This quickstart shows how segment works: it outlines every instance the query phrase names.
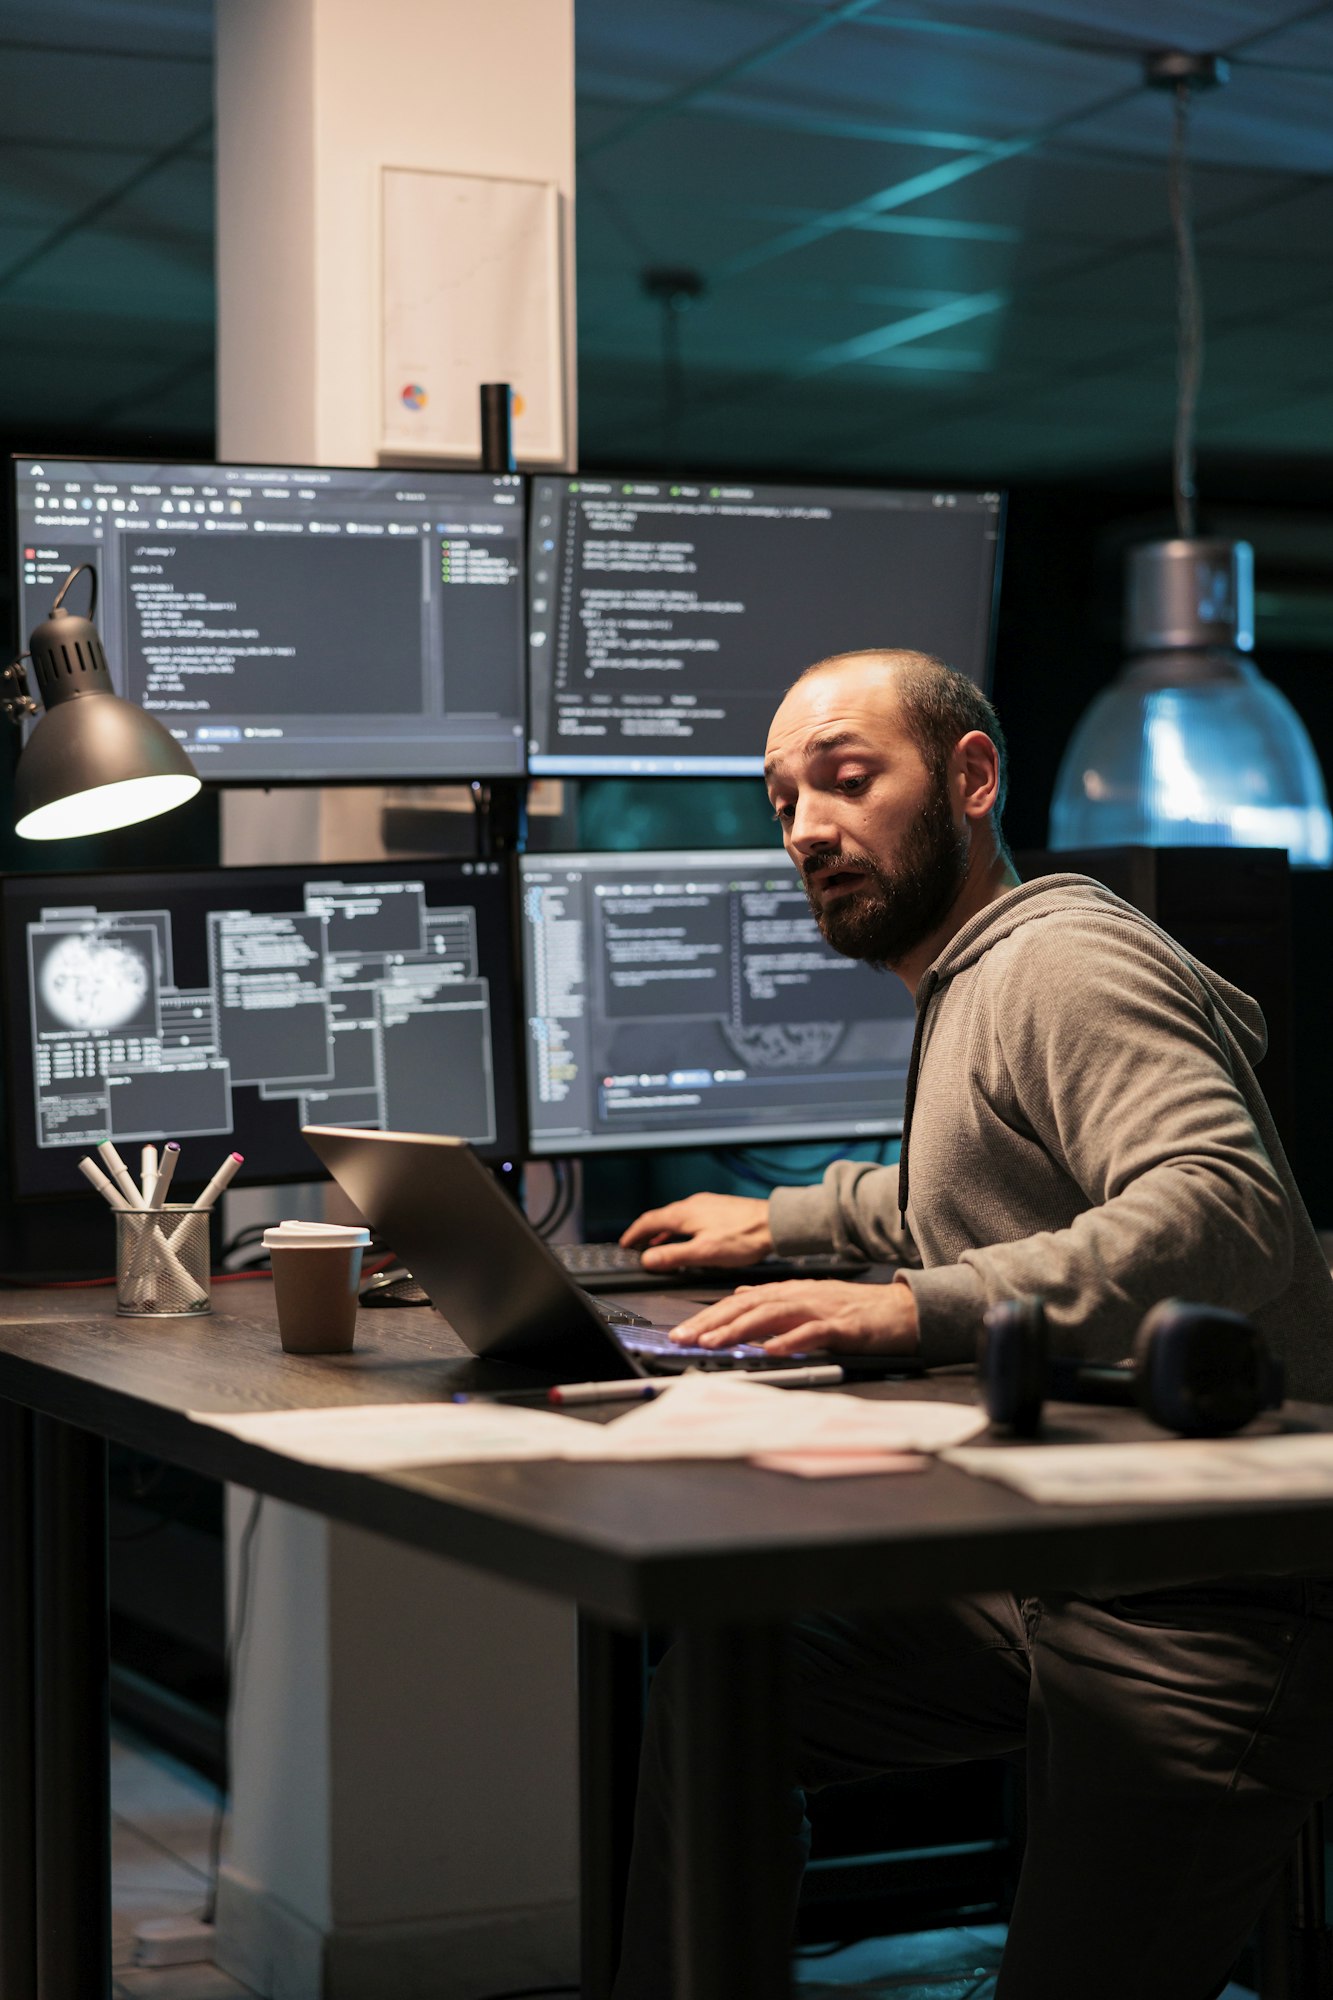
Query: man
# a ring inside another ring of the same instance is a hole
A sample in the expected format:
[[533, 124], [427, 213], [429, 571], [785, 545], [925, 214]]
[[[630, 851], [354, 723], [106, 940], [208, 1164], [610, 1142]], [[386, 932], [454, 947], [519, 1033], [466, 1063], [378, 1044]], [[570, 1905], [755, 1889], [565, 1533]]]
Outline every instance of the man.
[[[1102, 1360], [1124, 1357], [1143, 1312], [1167, 1295], [1225, 1304], [1251, 1313], [1285, 1363], [1289, 1394], [1333, 1400], [1333, 1285], [1253, 1073], [1265, 1040], [1260, 1010], [1101, 886], [1073, 875], [1020, 884], [1003, 843], [1004, 744], [992, 710], [970, 682], [922, 654], [874, 652], [823, 660], [789, 690], [770, 729], [765, 777], [785, 842], [830, 944], [898, 974], [917, 998], [900, 1166], [836, 1163], [819, 1188], [779, 1190], [767, 1203], [705, 1194], [642, 1215], [625, 1234], [652, 1269], [851, 1245], [887, 1261], [915, 1247], [921, 1261], [884, 1286], [804, 1280], [740, 1290], [682, 1324], [676, 1337], [711, 1347], [762, 1339], [773, 1349], [916, 1353], [929, 1364], [971, 1360], [987, 1304], [1039, 1292], [1061, 1351]], [[1026, 1601], [998, 1595], [915, 1614], [823, 1619], [795, 1631], [793, 1690], [798, 1779], [804, 1786], [1026, 1749], [1030, 1835], [996, 2000], [1205, 2000], [1220, 1990], [1311, 1803], [1333, 1787], [1333, 1584], [1285, 1576], [1275, 1547], [1271, 1575], [1178, 1589]], [[671, 1992], [662, 1877], [669, 1865], [671, 1784], [663, 1750], [675, 1679], [668, 1654], [651, 1702], [617, 2000], [654, 2000]], [[793, 1907], [805, 1850], [799, 1797], [791, 1808], [790, 1883]]]

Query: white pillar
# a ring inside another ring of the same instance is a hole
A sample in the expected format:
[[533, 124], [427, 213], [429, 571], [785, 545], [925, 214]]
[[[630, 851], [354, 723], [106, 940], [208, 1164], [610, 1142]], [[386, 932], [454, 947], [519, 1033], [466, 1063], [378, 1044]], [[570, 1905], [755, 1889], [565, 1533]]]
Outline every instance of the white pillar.
[[573, 0], [221, 0], [217, 13], [218, 385], [219, 448], [225, 458], [355, 465], [374, 464], [379, 440], [380, 170], [395, 167], [554, 182], [561, 192], [563, 212], [565, 375], [570, 413], [575, 395], [573, 219]]
[[[233, 1816], [219, 1907], [219, 1961], [271, 2000], [468, 2000], [480, 1992], [576, 1977], [575, 1625], [567, 1607], [267, 1501], [254, 1547], [251, 1600], [232, 1741]], [[219, 456], [232, 461], [373, 464], [378, 438], [380, 171], [387, 166], [554, 181], [563, 195], [565, 366], [573, 437], [573, 0], [221, 0], [217, 10], [219, 362]], [[374, 857], [378, 794], [330, 791], [224, 794], [223, 853], [227, 861]], [[233, 1493], [228, 1510], [235, 1590], [235, 1548], [250, 1496]]]

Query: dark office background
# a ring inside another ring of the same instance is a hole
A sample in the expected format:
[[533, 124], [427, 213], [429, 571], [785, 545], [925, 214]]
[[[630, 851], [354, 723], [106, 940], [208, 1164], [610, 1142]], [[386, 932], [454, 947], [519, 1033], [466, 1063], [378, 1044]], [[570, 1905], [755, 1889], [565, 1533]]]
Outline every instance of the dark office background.
[[[1166, 178], [1172, 102], [1143, 82], [1143, 51], [1221, 38], [1232, 80], [1195, 98], [1188, 135], [1207, 340], [1199, 425], [1202, 530], [1249, 536], [1257, 549], [1259, 661], [1306, 721], [1326, 768], [1333, 764], [1333, 375], [1333, 8], [1262, 0], [1200, 10], [1194, 0], [1035, 0], [1028, 6], [966, 0], [695, 0], [663, 10], [579, 0], [576, 12], [580, 450], [584, 466], [884, 483], [1004, 486], [1011, 495], [994, 685], [1014, 756], [1009, 831], [1016, 847], [1041, 846], [1058, 758], [1075, 720], [1117, 667], [1121, 556], [1129, 542], [1168, 530], [1176, 300]], [[210, 457], [214, 447], [212, 0], [180, 0], [153, 13], [112, 0], [0, 0], [0, 445], [7, 449]], [[1300, 1163], [1318, 1219], [1333, 1222], [1333, 1179], [1321, 1162], [1333, 1074], [1324, 1021], [1327, 881], [1298, 883]], [[215, 854], [216, 810], [209, 799], [171, 821], [40, 856], [19, 848], [0, 813], [0, 865], [126, 865]], [[743, 788], [677, 790], [682, 835], [763, 825]], [[12, 632], [12, 577], [4, 573], [0, 617]], [[665, 792], [640, 813], [660, 833]], [[590, 795], [579, 818], [595, 828], [600, 808]]]
[[[1226, 33], [1233, 81], [1198, 102], [1190, 135], [1208, 342], [1199, 418], [1201, 531], [1246, 536], [1256, 547], [1258, 660], [1299, 711], [1333, 777], [1333, 7], [1237, 0], [1220, 10], [1188, 0], [1036, 0], [1029, 6], [961, 0], [673, 0], [669, 7], [577, 0], [580, 457], [585, 467], [839, 482], [1004, 487], [1010, 495], [994, 686], [1013, 752], [1009, 833], [1015, 848], [1041, 848], [1058, 761], [1074, 723], [1118, 665], [1122, 554], [1133, 541], [1169, 532], [1175, 309], [1166, 179], [1171, 103], [1142, 83], [1141, 50]], [[212, 0], [179, 0], [154, 18], [116, 0], [0, 3], [0, 450], [210, 459], [214, 451]], [[221, 1760], [220, 1520], [216, 1492], [124, 1456], [116, 1465], [116, 1695], [119, 1712], [213, 1771]], [[911, 1794], [871, 1799], [820, 1830], [827, 1865], [806, 1906], [807, 1940], [855, 1932], [872, 1896], [883, 1928], [1004, 1905], [1013, 1863], [1008, 1776], [961, 1774]], [[1333, 874], [1295, 883], [1294, 1154], [1316, 1221], [1333, 1226], [1333, 1178], [1325, 1135], [1333, 1117]], [[584, 787], [579, 832], [640, 830], [642, 844], [772, 837], [758, 786], [739, 781], [632, 787]], [[17, 739], [0, 748], [0, 868], [123, 866], [217, 859], [219, 818], [211, 795], [163, 822], [42, 852], [15, 841], [5, 800]], [[864, 1884], [845, 1859], [882, 1845], [884, 1824], [911, 1823], [921, 1856]], [[15, 634], [9, 533], [0, 567], [0, 622]]]

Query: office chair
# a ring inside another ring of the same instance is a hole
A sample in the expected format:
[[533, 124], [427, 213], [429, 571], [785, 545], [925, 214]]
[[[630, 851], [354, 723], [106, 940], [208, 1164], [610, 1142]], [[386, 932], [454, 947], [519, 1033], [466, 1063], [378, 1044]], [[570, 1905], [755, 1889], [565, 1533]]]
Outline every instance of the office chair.
[[1260, 1933], [1260, 2000], [1333, 2000], [1333, 1937], [1326, 1920], [1325, 1893], [1325, 1814], [1322, 1802], [1313, 1807], [1299, 1834], [1280, 1883], [1263, 1918]]

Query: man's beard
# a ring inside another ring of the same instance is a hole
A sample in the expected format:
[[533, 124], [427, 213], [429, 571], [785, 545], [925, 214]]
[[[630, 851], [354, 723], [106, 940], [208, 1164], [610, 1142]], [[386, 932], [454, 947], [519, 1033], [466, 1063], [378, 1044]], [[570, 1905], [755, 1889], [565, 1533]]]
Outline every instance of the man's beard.
[[[879, 967], [892, 966], [908, 955], [940, 926], [964, 884], [969, 844], [965, 833], [954, 826], [946, 784], [935, 778], [926, 806], [910, 831], [892, 873], [867, 856], [844, 850], [814, 854], [804, 863], [803, 884], [822, 935], [837, 952]], [[861, 873], [867, 878], [866, 885], [822, 905], [810, 876], [831, 866]]]

